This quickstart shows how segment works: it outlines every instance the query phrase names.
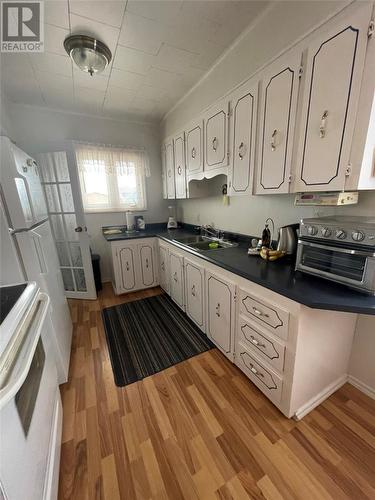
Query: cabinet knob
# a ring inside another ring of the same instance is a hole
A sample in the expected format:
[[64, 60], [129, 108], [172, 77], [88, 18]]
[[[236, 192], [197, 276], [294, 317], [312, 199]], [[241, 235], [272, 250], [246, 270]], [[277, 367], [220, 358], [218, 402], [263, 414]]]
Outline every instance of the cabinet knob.
[[182, 171], [182, 170], [181, 166], [178, 166], [178, 174], [181, 175]]
[[220, 303], [218, 303], [216, 307], [216, 314], [219, 318], [220, 316]]
[[278, 132], [277, 129], [275, 129], [272, 134], [271, 139], [271, 150], [274, 151], [276, 150], [276, 137]]
[[214, 137], [212, 141], [212, 147], [215, 152], [217, 151], [218, 144], [218, 140], [217, 137]]
[[191, 294], [194, 298], [196, 296], [195, 285], [193, 285], [191, 290]]
[[130, 269], [129, 263], [127, 261], [126, 263], [126, 270], [129, 271]]
[[256, 346], [261, 348], [265, 348], [266, 347], [265, 344], [263, 344], [259, 343], [255, 337], [251, 335], [250, 337], [251, 339], [251, 343], [252, 343]]
[[326, 134], [326, 127], [328, 114], [328, 110], [325, 110], [322, 116], [320, 125], [319, 130], [319, 132], [320, 138], [324, 138]]
[[194, 159], [196, 156], [196, 150], [194, 146], [191, 151], [191, 157]]
[[168, 177], [171, 177], [172, 175], [170, 168], [168, 171]]
[[174, 275], [174, 281], [177, 282], [178, 280], [177, 276], [177, 272], [175, 272]]
[[253, 364], [250, 363], [250, 370], [256, 375], [262, 377], [264, 377], [264, 374], [263, 374], [256, 369]]
[[147, 257], [146, 259], [146, 268], [150, 267], [149, 266], [149, 261]]
[[163, 261], [161, 264], [161, 268], [164, 272], [165, 268], [165, 265]]
[[246, 147], [244, 143], [242, 142], [241, 142], [238, 148], [238, 155], [241, 160], [243, 159], [246, 153]]
[[263, 316], [267, 318], [269, 317], [269, 315], [260, 310], [254, 306], [252, 308], [254, 313], [259, 316]]

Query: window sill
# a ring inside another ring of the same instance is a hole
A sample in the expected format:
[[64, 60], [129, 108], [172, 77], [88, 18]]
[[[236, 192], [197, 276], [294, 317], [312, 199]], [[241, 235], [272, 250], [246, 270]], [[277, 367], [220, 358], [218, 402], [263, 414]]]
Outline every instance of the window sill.
[[84, 213], [90, 214], [109, 213], [125, 213], [129, 211], [131, 212], [135, 212], [140, 213], [147, 212], [147, 209], [143, 208], [145, 209], [84, 209]]

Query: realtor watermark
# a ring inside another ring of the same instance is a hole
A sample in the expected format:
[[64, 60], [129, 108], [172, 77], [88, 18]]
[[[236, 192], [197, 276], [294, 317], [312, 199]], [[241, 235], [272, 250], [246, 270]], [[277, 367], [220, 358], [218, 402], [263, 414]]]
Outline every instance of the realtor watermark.
[[1, 2], [1, 52], [11, 52], [15, 53], [30, 52], [44, 52], [44, 1], [27, 1], [5, 0]]

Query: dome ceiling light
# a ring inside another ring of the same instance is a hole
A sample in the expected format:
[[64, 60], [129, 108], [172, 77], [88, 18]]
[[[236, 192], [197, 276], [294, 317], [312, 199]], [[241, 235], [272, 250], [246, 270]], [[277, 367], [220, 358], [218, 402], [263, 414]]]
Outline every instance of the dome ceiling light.
[[111, 61], [112, 55], [110, 50], [104, 43], [89, 36], [83, 35], [71, 35], [64, 40], [64, 48], [74, 62], [82, 71], [87, 72], [92, 76], [96, 73], [101, 73]]

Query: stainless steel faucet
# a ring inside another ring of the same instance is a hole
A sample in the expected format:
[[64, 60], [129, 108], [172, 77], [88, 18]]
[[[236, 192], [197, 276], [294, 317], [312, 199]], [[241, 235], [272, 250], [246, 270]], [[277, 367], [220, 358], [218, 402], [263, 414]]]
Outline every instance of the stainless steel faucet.
[[221, 230], [217, 229], [211, 225], [209, 224], [207, 225], [202, 225], [201, 228], [201, 235], [203, 231], [207, 237], [208, 234], [218, 240], [222, 240], [224, 237], [224, 232]]

